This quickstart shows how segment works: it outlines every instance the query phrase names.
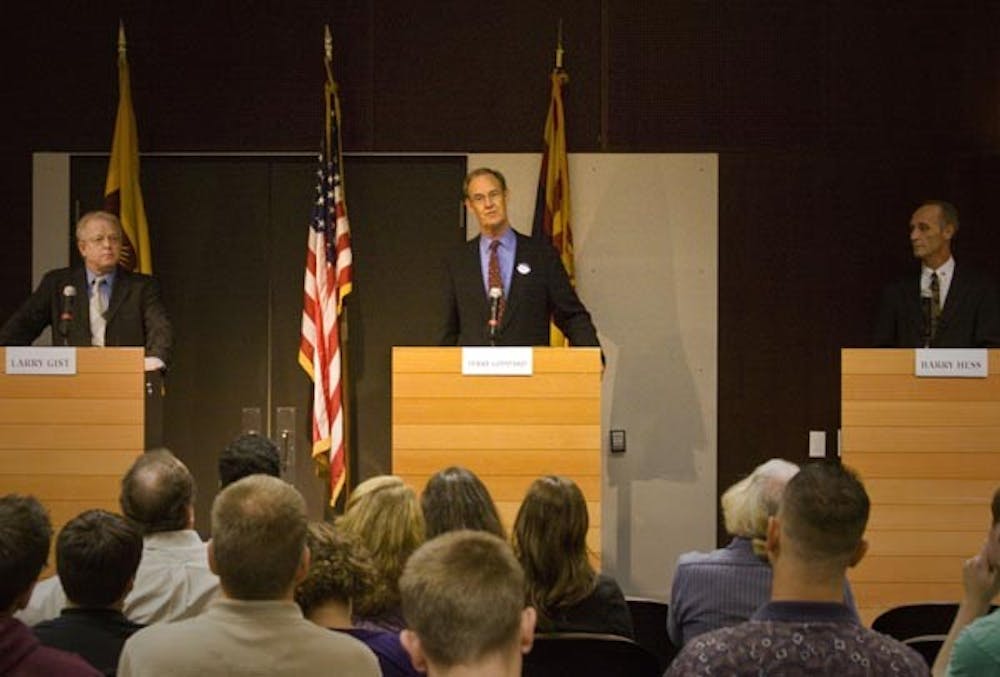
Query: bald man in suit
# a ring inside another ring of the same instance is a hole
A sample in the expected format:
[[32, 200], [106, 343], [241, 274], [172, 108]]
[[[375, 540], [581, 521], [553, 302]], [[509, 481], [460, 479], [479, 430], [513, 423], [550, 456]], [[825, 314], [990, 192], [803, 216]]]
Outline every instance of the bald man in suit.
[[971, 267], [956, 264], [951, 252], [951, 243], [958, 230], [958, 211], [951, 203], [933, 199], [920, 205], [910, 219], [910, 239], [914, 256], [922, 262], [920, 275], [911, 274], [892, 282], [883, 292], [873, 340], [874, 347], [921, 348], [979, 348], [1000, 346], [1000, 306], [996, 283], [987, 275]]

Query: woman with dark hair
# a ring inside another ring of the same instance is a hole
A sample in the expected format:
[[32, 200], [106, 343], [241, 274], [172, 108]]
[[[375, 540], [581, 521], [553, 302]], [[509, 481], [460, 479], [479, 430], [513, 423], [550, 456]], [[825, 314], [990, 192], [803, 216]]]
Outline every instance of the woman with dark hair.
[[529, 488], [517, 515], [513, 536], [513, 549], [525, 572], [527, 603], [538, 611], [538, 632], [586, 632], [614, 634], [630, 638], [634, 636], [630, 613], [620, 587], [612, 577], [596, 573], [589, 560], [586, 539], [589, 522], [586, 503], [581, 491], [571, 479], [555, 476], [547, 476], [535, 480]]
[[363, 642], [376, 654], [384, 677], [418, 677], [419, 673], [414, 669], [397, 632], [352, 627], [352, 601], [358, 598], [374, 584], [376, 573], [366, 550], [354, 539], [327, 523], [314, 522], [309, 525], [307, 540], [311, 554], [309, 570], [305, 579], [298, 584], [295, 590], [295, 599], [307, 619], [323, 627], [348, 634]]
[[486, 487], [474, 473], [462, 467], [451, 466], [434, 474], [429, 478], [421, 497], [421, 505], [426, 525], [426, 538], [429, 539], [446, 532], [462, 529], [468, 529], [489, 532], [503, 539], [507, 538], [494, 503]]

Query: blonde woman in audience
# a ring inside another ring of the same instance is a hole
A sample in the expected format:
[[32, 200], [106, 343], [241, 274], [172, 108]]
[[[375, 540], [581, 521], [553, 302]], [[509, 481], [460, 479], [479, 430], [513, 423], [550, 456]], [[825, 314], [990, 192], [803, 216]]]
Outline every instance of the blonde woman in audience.
[[350, 635], [363, 642], [376, 654], [384, 677], [419, 677], [401, 643], [399, 633], [352, 627], [352, 601], [370, 588], [375, 578], [375, 571], [367, 552], [357, 541], [328, 523], [314, 522], [309, 525], [307, 540], [311, 555], [308, 576], [295, 589], [295, 599], [307, 619], [325, 628]]
[[513, 549], [525, 573], [527, 603], [538, 611], [538, 632], [585, 632], [613, 634], [631, 638], [634, 634], [629, 611], [621, 589], [613, 578], [596, 572], [590, 563], [586, 542], [589, 520], [585, 499], [579, 488], [571, 479], [555, 476], [547, 476], [535, 480], [529, 488], [517, 515], [513, 535]]
[[349, 497], [344, 515], [337, 522], [337, 527], [357, 539], [370, 554], [376, 575], [372, 586], [355, 601], [354, 614], [355, 624], [360, 627], [398, 631], [404, 627], [400, 610], [399, 579], [407, 559], [424, 540], [424, 519], [415, 493], [397, 476], [377, 476], [364, 481], [356, 487]]

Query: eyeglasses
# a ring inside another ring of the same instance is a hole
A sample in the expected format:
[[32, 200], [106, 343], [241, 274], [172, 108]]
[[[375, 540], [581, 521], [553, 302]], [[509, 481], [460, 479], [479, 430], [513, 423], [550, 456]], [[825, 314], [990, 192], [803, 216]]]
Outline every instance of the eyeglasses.
[[100, 245], [107, 242], [113, 245], [121, 244], [122, 240], [121, 236], [117, 234], [111, 234], [88, 238], [81, 238], [83, 242]]
[[469, 197], [470, 201], [478, 205], [484, 203], [488, 198], [491, 202], [495, 202], [499, 200], [503, 194], [503, 191], [497, 189], [492, 191], [485, 195], [480, 193], [474, 194]]

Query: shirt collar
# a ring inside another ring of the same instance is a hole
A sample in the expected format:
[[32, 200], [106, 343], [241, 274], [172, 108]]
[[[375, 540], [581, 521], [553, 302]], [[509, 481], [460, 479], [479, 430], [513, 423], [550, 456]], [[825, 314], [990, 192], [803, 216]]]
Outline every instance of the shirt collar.
[[[92, 286], [94, 281], [99, 275], [89, 270], [91, 269], [85, 267], [87, 285], [88, 289]], [[109, 288], [113, 285], [117, 271], [117, 267], [111, 271], [103, 275], [109, 286]]]
[[751, 620], [787, 622], [843, 622], [858, 623], [857, 618], [850, 608], [841, 603], [833, 602], [799, 601], [771, 601], [759, 608], [753, 616]]
[[495, 239], [500, 241], [500, 247], [504, 249], [511, 250], [515, 247], [516, 235], [513, 226], [508, 226], [503, 233], [497, 238], [490, 238], [484, 235], [480, 239], [480, 251], [486, 253], [489, 249], [490, 245]]
[[949, 257], [947, 261], [935, 270], [930, 268], [926, 265], [922, 265], [922, 277], [929, 278], [932, 273], [937, 273], [940, 278], [950, 279], [953, 275], [955, 265], [955, 261], [953, 257]]

